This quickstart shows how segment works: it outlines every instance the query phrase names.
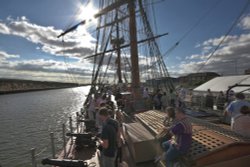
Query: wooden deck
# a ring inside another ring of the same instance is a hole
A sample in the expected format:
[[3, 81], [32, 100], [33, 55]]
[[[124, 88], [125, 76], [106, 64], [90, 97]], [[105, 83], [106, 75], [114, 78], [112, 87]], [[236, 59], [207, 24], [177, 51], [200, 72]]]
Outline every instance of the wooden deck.
[[[249, 162], [250, 165], [250, 158], [246, 156], [250, 155], [250, 139], [241, 136], [235, 133], [228, 128], [226, 128], [223, 126], [214, 124], [208, 121], [210, 118], [202, 119], [198, 119], [193, 117], [189, 117], [192, 123], [193, 128], [192, 145], [191, 149], [187, 157], [192, 161], [193, 166], [201, 166], [201, 167], [205, 166], [212, 165], [216, 166], [216, 164], [228, 161], [232, 161], [232, 159], [241, 159], [241, 163], [237, 166], [246, 166], [245, 162]], [[152, 110], [146, 112], [135, 115], [136, 118], [156, 136], [159, 136], [160, 130], [164, 128], [162, 124], [165, 114], [165, 113], [156, 110]]]
[[[189, 160], [192, 161], [193, 167], [218, 167], [222, 164], [228, 164], [227, 167], [238, 162], [238, 167], [247, 167], [246, 164], [250, 164], [250, 139], [244, 138], [234, 133], [228, 128], [224, 128], [223, 126], [214, 124], [208, 121], [210, 119], [199, 119], [190, 117], [193, 126], [192, 147], [188, 155]], [[122, 147], [123, 153], [123, 160], [127, 163], [129, 167], [164, 167], [164, 162], [161, 161], [157, 164], [154, 163], [154, 156], [146, 153], [150, 152], [156, 155], [162, 155], [162, 151], [158, 138], [163, 127], [162, 123], [166, 113], [154, 110], [150, 110], [150, 111], [139, 113], [135, 115], [136, 123], [130, 120], [124, 124], [124, 131], [126, 142]], [[69, 159], [82, 160], [93, 166], [100, 167], [100, 152], [95, 148], [85, 148], [78, 151], [74, 150], [74, 139], [72, 143], [68, 142], [67, 150], [69, 152], [65, 158]], [[133, 130], [128, 130], [127, 126], [131, 126]], [[138, 129], [134, 128], [134, 125], [138, 126]], [[146, 161], [142, 161], [144, 157]]]

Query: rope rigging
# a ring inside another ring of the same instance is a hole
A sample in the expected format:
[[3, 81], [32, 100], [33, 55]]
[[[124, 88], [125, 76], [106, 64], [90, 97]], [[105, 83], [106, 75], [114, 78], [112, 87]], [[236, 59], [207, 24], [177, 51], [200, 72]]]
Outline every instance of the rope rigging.
[[197, 73], [201, 71], [201, 69], [203, 69], [207, 63], [214, 55], [214, 54], [220, 47], [231, 32], [233, 29], [241, 19], [243, 15], [249, 6], [250, 2], [250, 0], [247, 0], [246, 4], [245, 4], [240, 13], [233, 23], [230, 27], [229, 29], [221, 40], [218, 44], [210, 54], [206, 60], [200, 67], [197, 71]]
[[222, 0], [219, 0], [215, 2], [214, 5], [213, 5], [202, 15], [201, 16], [197, 21], [198, 22], [196, 22], [182, 35], [177, 42], [172, 45], [163, 55], [164, 57], [168, 55], [170, 55], [170, 53], [185, 39], [197, 26], [198, 28], [198, 26], [204, 19], [204, 18], [208, 16], [212, 11]]
[[[152, 41], [148, 41], [149, 49], [149, 51], [150, 55], [154, 55], [154, 61], [153, 59], [154, 64], [155, 65], [151, 67], [155, 67], [159, 69], [158, 74], [160, 73], [161, 74], [157, 76], [160, 78], [164, 78], [162, 77], [169, 78], [169, 74], [165, 64], [162, 58], [159, 47], [156, 42], [155, 40], [150, 40]], [[142, 0], [139, 0], [140, 13], [141, 13], [143, 23], [145, 28], [146, 36], [148, 37], [152, 37], [154, 36], [149, 22], [147, 18], [147, 16], [145, 10], [144, 11]], [[174, 89], [174, 88], [172, 80], [169, 80], [169, 82], [164, 82], [165, 88], [167, 90]]]

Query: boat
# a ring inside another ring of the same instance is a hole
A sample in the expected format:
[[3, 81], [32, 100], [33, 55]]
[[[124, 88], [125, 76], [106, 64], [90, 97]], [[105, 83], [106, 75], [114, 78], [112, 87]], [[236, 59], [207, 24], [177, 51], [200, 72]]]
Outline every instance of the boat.
[[[123, 125], [123, 129], [124, 137], [126, 142], [123, 146], [123, 162], [130, 167], [142, 167], [165, 166], [163, 160], [156, 164], [154, 161], [155, 156], [162, 153], [160, 146], [159, 138], [164, 135], [162, 122], [165, 116], [165, 113], [155, 109], [143, 98], [142, 93], [143, 86], [148, 87], [153, 91], [161, 90], [168, 92], [175, 89], [173, 82], [169, 76], [168, 71], [157, 43], [157, 39], [168, 34], [168, 33], [157, 35], [154, 34], [150, 25], [148, 14], [146, 8], [153, 3], [143, 0], [118, 0], [114, 1], [101, 1], [99, 12], [94, 17], [98, 19], [98, 25], [96, 29], [96, 46], [94, 55], [85, 56], [85, 59], [91, 59], [94, 63], [90, 92], [81, 112], [77, 115], [77, 121], [78, 125], [76, 131], [67, 134], [70, 138], [67, 145], [60, 154], [57, 159], [44, 159], [41, 163], [57, 166], [100, 166], [100, 152], [96, 146], [97, 142], [95, 122], [88, 119], [88, 115], [86, 111], [86, 107], [93, 94], [101, 93], [112, 86], [107, 78], [107, 71], [112, 72], [116, 82], [113, 94], [119, 94], [124, 102], [123, 112], [126, 118]], [[245, 166], [250, 163], [250, 139], [238, 135], [222, 124], [217, 123], [219, 116], [208, 112], [201, 112], [197, 111], [193, 108], [185, 108], [193, 125], [192, 147], [189, 154], [185, 158], [186, 163], [180, 165], [198, 167], [241, 166]], [[87, 20], [84, 20], [70, 28], [57, 37], [61, 37], [77, 28], [79, 25], [86, 24]], [[164, 83], [160, 88], [154, 81], [163, 79], [162, 78], [166, 79]], [[151, 63], [139, 64], [139, 59], [143, 58]], [[146, 85], [142, 85], [142, 80], [147, 80], [153, 81]], [[112, 61], [116, 64], [111, 71], [109, 67]], [[139, 17], [141, 21], [139, 25], [138, 21]], [[118, 92], [114, 93], [118, 88]], [[141, 49], [144, 52], [140, 53]]]

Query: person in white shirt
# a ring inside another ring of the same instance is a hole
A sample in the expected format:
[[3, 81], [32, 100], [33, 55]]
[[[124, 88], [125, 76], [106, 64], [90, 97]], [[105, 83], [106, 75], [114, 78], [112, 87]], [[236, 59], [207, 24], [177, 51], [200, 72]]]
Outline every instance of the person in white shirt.
[[245, 97], [243, 93], [238, 93], [234, 96], [236, 96], [236, 100], [231, 102], [226, 109], [225, 113], [223, 113], [227, 116], [230, 116], [231, 118], [231, 127], [233, 126], [235, 117], [239, 114], [240, 114], [240, 111], [243, 106], [245, 106], [250, 107], [250, 103], [249, 102], [245, 100]]
[[95, 100], [92, 96], [92, 94], [89, 99], [88, 107], [87, 112], [88, 110], [88, 115], [89, 119], [94, 120], [95, 116], [95, 112], [96, 104]]
[[249, 137], [250, 139], [250, 128], [249, 130], [250, 124], [250, 108], [247, 106], [243, 106], [242, 108], [241, 106], [240, 114], [236, 115], [234, 119], [234, 124], [232, 126], [232, 130], [237, 133], [245, 137]]

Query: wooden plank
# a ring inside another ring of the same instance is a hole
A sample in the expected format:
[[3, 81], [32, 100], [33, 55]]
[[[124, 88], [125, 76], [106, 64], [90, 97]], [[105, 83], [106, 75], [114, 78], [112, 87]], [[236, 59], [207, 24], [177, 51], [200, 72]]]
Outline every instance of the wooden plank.
[[153, 160], [157, 154], [157, 144], [155, 140], [154, 141], [154, 136], [148, 131], [139, 123], [133, 123], [125, 125], [125, 138], [128, 144], [128, 146], [130, 153], [131, 153], [135, 163], [143, 162]]
[[[196, 164], [195, 166], [198, 167], [202, 167], [208, 165], [216, 164], [225, 161], [229, 161], [233, 159], [241, 158], [242, 157], [249, 156], [250, 154], [250, 143], [233, 143], [231, 144], [230, 144], [215, 150], [206, 155], [195, 160]], [[250, 161], [249, 157], [245, 160]]]
[[232, 159], [227, 161], [220, 162], [212, 165], [205, 166], [208, 167], [248, 167], [250, 163], [250, 155], [246, 155], [248, 156], [244, 156], [239, 158]]

